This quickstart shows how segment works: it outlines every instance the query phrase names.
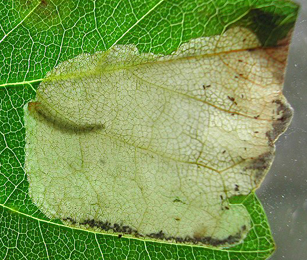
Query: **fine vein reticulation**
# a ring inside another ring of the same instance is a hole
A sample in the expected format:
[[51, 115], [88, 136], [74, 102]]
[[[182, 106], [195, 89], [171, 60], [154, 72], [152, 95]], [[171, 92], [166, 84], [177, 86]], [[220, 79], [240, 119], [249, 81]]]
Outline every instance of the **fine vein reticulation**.
[[228, 199], [233, 196], [247, 195], [259, 185], [268, 170], [273, 158], [275, 137], [284, 131], [291, 117], [291, 110], [281, 92], [285, 62], [281, 56], [287, 46], [282, 44], [274, 49], [263, 49], [256, 35], [248, 29], [236, 27], [219, 36], [198, 38], [180, 46], [178, 50], [170, 55], [140, 54], [135, 45], [116, 45], [107, 51], [93, 54], [83, 54], [60, 64], [48, 74], [38, 88], [35, 101], [28, 104], [25, 109], [26, 139], [26, 170], [29, 177], [31, 198], [48, 217], [61, 219], [70, 224], [133, 235], [180, 242], [221, 245], [237, 243], [245, 237], [251, 226], [249, 212], [240, 205], [230, 205]]
[[299, 7], [289, 1], [279, 0], [222, 1], [200, 0], [155, 0], [139, 1], [119, 0], [90, 1], [54, 0], [0, 0], [0, 242], [0, 259], [223, 259], [267, 259], [274, 250], [274, 244], [264, 211], [254, 192], [268, 170], [273, 158], [275, 140], [286, 128], [292, 112], [281, 92], [288, 45]]

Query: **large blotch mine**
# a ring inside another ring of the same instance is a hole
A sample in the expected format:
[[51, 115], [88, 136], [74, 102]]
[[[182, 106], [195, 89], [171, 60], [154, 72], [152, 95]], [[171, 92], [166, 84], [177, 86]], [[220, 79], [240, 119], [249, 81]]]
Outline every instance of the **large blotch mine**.
[[248, 194], [259, 186], [270, 166], [273, 159], [275, 139], [285, 130], [291, 118], [292, 111], [281, 92], [288, 44], [283, 43], [274, 48], [263, 48], [255, 35], [247, 29], [236, 27], [219, 36], [199, 38], [183, 44], [173, 54], [166, 56], [140, 53], [134, 45], [116, 45], [107, 51], [81, 55], [61, 63], [49, 72], [38, 88], [36, 98], [25, 107], [26, 143], [26, 170], [30, 184], [29, 193], [33, 201], [48, 217], [60, 219], [68, 225], [76, 225], [85, 229], [128, 234], [133, 236], [189, 243], [209, 244], [217, 246], [233, 244], [242, 240], [250, 229], [250, 217], [243, 205], [233, 205], [229, 203], [229, 197]]

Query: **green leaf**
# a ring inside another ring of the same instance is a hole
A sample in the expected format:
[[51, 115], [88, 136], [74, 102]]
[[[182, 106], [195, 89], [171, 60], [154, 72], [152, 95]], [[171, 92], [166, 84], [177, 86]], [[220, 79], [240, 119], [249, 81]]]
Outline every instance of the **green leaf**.
[[[272, 158], [273, 149], [265, 156], [260, 154], [245, 169], [252, 171], [254, 184], [239, 196], [228, 196], [229, 207], [244, 207], [250, 216], [251, 220], [247, 235], [243, 242], [232, 246], [226, 245], [218, 247], [199, 245], [188, 245], [149, 238], [136, 238], [125, 234], [121, 237], [92, 228], [74, 225], [45, 214], [40, 205], [32, 201], [33, 197], [29, 192], [29, 177], [25, 169], [25, 139], [24, 106], [31, 100], [36, 99], [36, 89], [45, 76], [56, 67], [85, 53], [96, 55], [98, 51], [105, 51], [122, 45], [135, 46], [139, 56], [155, 55], [162, 58], [172, 54], [185, 44], [190, 44], [193, 39], [221, 37], [235, 29], [245, 27], [258, 37], [258, 43], [245, 43], [242, 50], [235, 43], [232, 47], [231, 52], [243, 51], [246, 55], [270, 55], [277, 61], [263, 65], [276, 77], [276, 88], [280, 90], [291, 30], [295, 23], [298, 7], [291, 2], [274, 0], [242, 1], [235, 0], [221, 1], [81, 1], [37, 1], [21, 0], [0, 2], [0, 53], [3, 61], [0, 65], [0, 120], [1, 124], [0, 147], [0, 198], [1, 202], [0, 234], [1, 259], [267, 259], [274, 250], [274, 245], [266, 218], [261, 205], [252, 190], [258, 186], [268, 169]], [[276, 139], [285, 129], [291, 117], [291, 111], [287, 106], [282, 94], [278, 93], [270, 101], [275, 109], [273, 123], [264, 133], [266, 137], [266, 147], [272, 148]], [[216, 49], [211, 53], [205, 53], [205, 57], [221, 53]], [[225, 95], [227, 102], [236, 102], [232, 96]], [[265, 119], [253, 113], [254, 121]], [[234, 115], [243, 112], [234, 109]], [[244, 75], [238, 74], [242, 80]]]

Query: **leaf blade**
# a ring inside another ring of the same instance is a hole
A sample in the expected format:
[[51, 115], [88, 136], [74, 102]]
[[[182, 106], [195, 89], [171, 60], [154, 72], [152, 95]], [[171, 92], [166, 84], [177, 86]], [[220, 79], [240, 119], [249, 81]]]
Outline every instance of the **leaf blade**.
[[[106, 49], [114, 43], [116, 37], [111, 33], [112, 37], [103, 43], [101, 39], [101, 33], [108, 32], [106, 24], [109, 14], [106, 14], [104, 18], [94, 26], [102, 29], [92, 35], [84, 28], [87, 18], [72, 28], [57, 22], [60, 17], [57, 12], [54, 24], [45, 32], [41, 29], [37, 30], [34, 24], [28, 24], [33, 31], [27, 31], [27, 27], [23, 23], [23, 18], [32, 16], [40, 21], [48, 21], [50, 15], [45, 17], [39, 14], [43, 8], [36, 14], [34, 7], [44, 2], [32, 1], [29, 13], [18, 8], [18, 4], [27, 4], [22, 1], [16, 4], [16, 10], [10, 6], [11, 2], [1, 2], [1, 9], [5, 12], [0, 21], [1, 28], [0, 33], [0, 53], [5, 61], [0, 67], [1, 97], [1, 135], [0, 139], [1, 153], [1, 187], [1, 203], [7, 208], [21, 210], [17, 215], [26, 213], [38, 217], [38, 221], [47, 219], [31, 201], [28, 195], [28, 185], [23, 168], [24, 162], [24, 138], [23, 115], [22, 106], [34, 97], [33, 89], [28, 86], [37, 86], [34, 81], [39, 82], [49, 70], [61, 61], [72, 57], [82, 52], [93, 52]], [[164, 38], [156, 39], [155, 35], [163, 34], [163, 25], [156, 26], [161, 30], [152, 30], [149, 38], [143, 37], [145, 25], [150, 26], [157, 18], [149, 22], [145, 18], [133, 27], [134, 32], [122, 37], [119, 43], [124, 44], [137, 42], [139, 50], [146, 52], [167, 53], [174, 49], [186, 39], [204, 35], [201, 29], [191, 30], [192, 24], [196, 23], [203, 26], [205, 22], [191, 22], [187, 26], [187, 38], [180, 36], [178, 41], [178, 35], [182, 34], [182, 28], [177, 29], [180, 33], [175, 34], [174, 41], [159, 44], [169, 38], [170, 32], [166, 33]], [[263, 1], [248, 3], [242, 1], [235, 6], [240, 12], [237, 18], [243, 15], [251, 8], [266, 8], [273, 13], [277, 10], [285, 14], [279, 23], [289, 20], [289, 28], [293, 26], [297, 11], [297, 6], [286, 1]], [[11, 250], [4, 246], [2, 252], [3, 259], [11, 257], [18, 259], [26, 258], [25, 253], [30, 255], [26, 257], [35, 259], [37, 255], [29, 253], [29, 248], [18, 245], [19, 249], [15, 249], [13, 254], [7, 252]], [[181, 255], [185, 257], [205, 258], [201, 249], [186, 253], [178, 253], [178, 249], [173, 249], [175, 253], [169, 255], [168, 257], [175, 257]], [[93, 6], [89, 8], [84, 7], [70, 20], [76, 22], [78, 17], [96, 10], [103, 10], [102, 6]], [[272, 243], [271, 242], [267, 253], [257, 249], [252, 258], [246, 259], [259, 259], [255, 257], [268, 257], [272, 251]], [[1, 221], [1, 226], [4, 231], [4, 238], [15, 228], [5, 229], [5, 223], [11, 223], [15, 216], [6, 216], [6, 221]], [[157, 12], [156, 17], [166, 13], [168, 9], [164, 6], [175, 4], [167, 1], [161, 2], [162, 12]], [[135, 7], [136, 13], [141, 13], [149, 10], [141, 6]], [[214, 34], [222, 31], [229, 22], [225, 21], [224, 26], [217, 26], [218, 32], [207, 32]], [[76, 5], [64, 10], [64, 14], [76, 9]], [[184, 10], [191, 10], [198, 4], [194, 1], [191, 5]], [[100, 257], [96, 247], [95, 252], [87, 257]], [[152, 38], [157, 41], [151, 46], [146, 43]], [[232, 257], [240, 259], [240, 253], [233, 252]], [[159, 1], [150, 1], [151, 9]], [[15, 231], [22, 233], [26, 232], [19, 227]], [[166, 251], [160, 254], [160, 259], [167, 255]], [[218, 254], [208, 253], [210, 255], [218, 259]], [[114, 24], [110, 26], [111, 31], [117, 28]], [[118, 35], [123, 35], [123, 30], [117, 30]], [[141, 254], [146, 258], [145, 247]], [[109, 257], [118, 257], [109, 252]], [[131, 258], [137, 255], [131, 252]], [[229, 20], [233, 21], [237, 19], [233, 17]], [[69, 32], [64, 35], [64, 29]], [[131, 26], [132, 21], [125, 27]], [[153, 252], [152, 260], [156, 257]], [[95, 14], [91, 19], [95, 21]], [[40, 234], [35, 233], [34, 238]], [[176, 20], [171, 17], [176, 25]], [[47, 254], [41, 253], [46, 258]], [[44, 230], [48, 230], [48, 224]], [[73, 34], [77, 40], [73, 39]], [[121, 9], [128, 10], [126, 7]], [[137, 17], [134, 21], [141, 18]]]

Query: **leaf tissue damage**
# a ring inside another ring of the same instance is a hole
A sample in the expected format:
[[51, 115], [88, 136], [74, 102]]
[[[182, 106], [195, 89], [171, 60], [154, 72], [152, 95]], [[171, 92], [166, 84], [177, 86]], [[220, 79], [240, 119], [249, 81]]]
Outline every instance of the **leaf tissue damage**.
[[107, 51], [91, 54], [83, 54], [61, 63], [47, 74], [37, 90], [36, 99], [25, 107], [26, 144], [26, 169], [30, 186], [29, 193], [36, 205], [50, 218], [60, 219], [66, 224], [103, 232], [113, 232], [130, 236], [218, 246], [239, 243], [251, 229], [250, 215], [243, 205], [229, 203], [232, 196], [246, 195], [258, 187], [269, 169], [273, 159], [275, 139], [287, 128], [293, 112], [282, 94], [283, 77], [289, 38], [274, 47], [263, 48], [260, 40], [252, 30], [236, 26], [221, 35], [194, 39], [182, 45], [173, 53], [165, 56], [139, 52], [135, 45], [115, 45]]

